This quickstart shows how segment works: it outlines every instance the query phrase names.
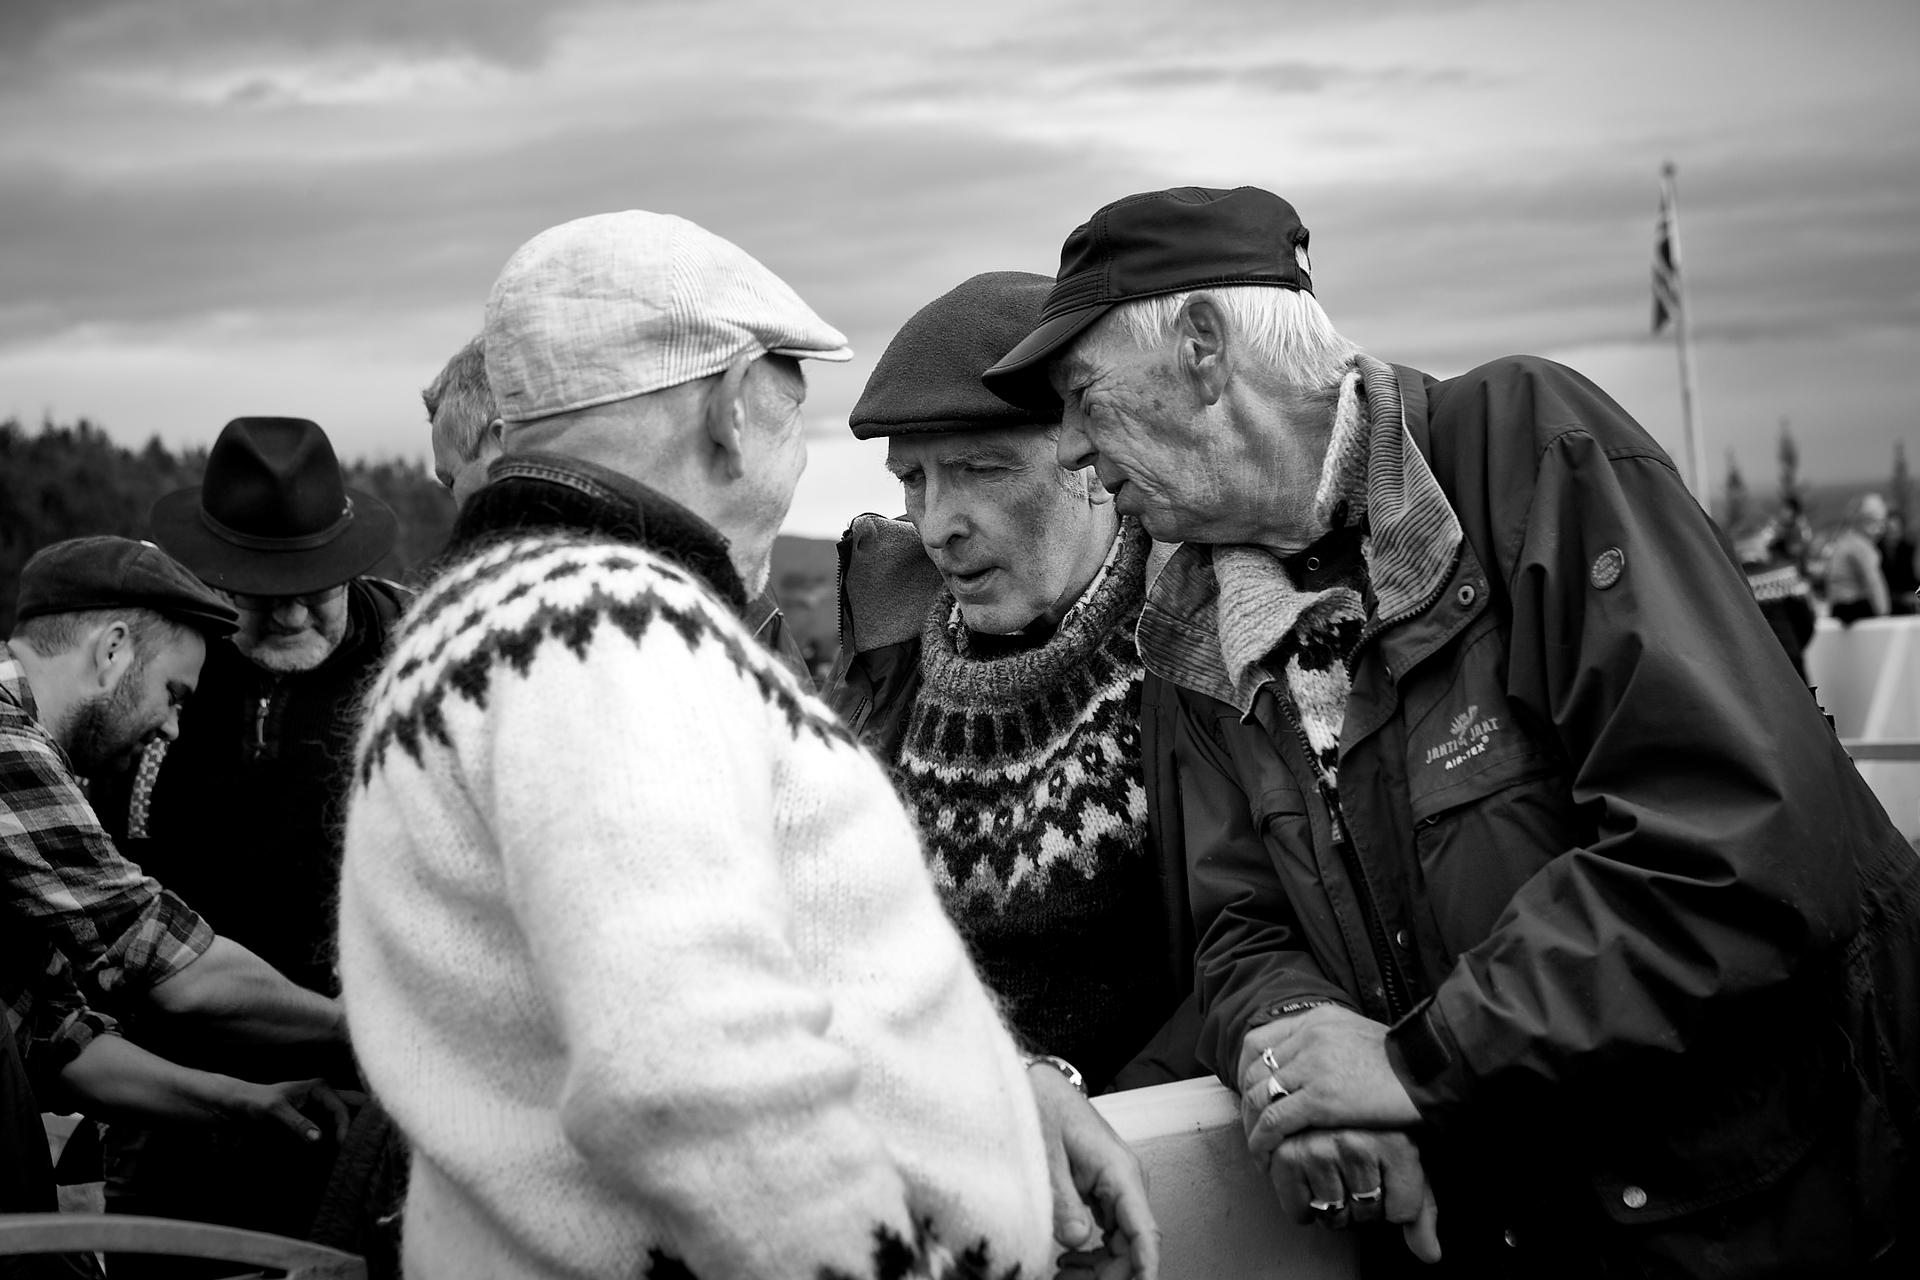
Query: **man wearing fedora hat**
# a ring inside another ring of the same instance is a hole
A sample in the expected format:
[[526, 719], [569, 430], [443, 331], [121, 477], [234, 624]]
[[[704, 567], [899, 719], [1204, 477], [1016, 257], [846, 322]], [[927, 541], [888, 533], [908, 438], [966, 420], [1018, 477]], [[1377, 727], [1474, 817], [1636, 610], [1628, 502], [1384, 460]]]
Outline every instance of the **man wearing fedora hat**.
[[[180, 740], [145, 758], [116, 811], [129, 853], [192, 901], [218, 929], [229, 932], [307, 988], [336, 993], [331, 940], [341, 825], [360, 693], [377, 669], [408, 595], [401, 588], [367, 575], [395, 544], [396, 518], [384, 502], [345, 483], [331, 444], [318, 424], [299, 418], [245, 417], [229, 422], [211, 448], [202, 483], [162, 497], [151, 512], [154, 537], [202, 580], [233, 599], [240, 623], [231, 641], [211, 646], [199, 692], [183, 716]], [[324, 1184], [325, 1151], [304, 1162], [247, 1158], [250, 1153], [210, 1147], [195, 1136], [148, 1131], [117, 1132], [109, 1144], [109, 1205], [117, 1211], [201, 1218], [304, 1235]], [[211, 1054], [263, 1079], [294, 1069], [348, 1083], [355, 1077], [344, 1049], [327, 1055], [249, 1050], [238, 1063], [230, 1049], [172, 1041], [161, 1027], [154, 1033], [164, 1053], [192, 1064]], [[140, 1268], [152, 1274], [173, 1274], [173, 1265], [156, 1261]]]
[[994, 391], [1026, 407], [1061, 405], [1060, 463], [1093, 467], [1119, 508], [1161, 539], [1184, 541], [1149, 587], [1137, 638], [1147, 667], [1180, 689], [1171, 747], [1150, 764], [1178, 784], [1196, 929], [1204, 1058], [1242, 1098], [1249, 1148], [1296, 1214], [1364, 1232], [1367, 1268], [1419, 1270], [1381, 1219], [1405, 1224], [1418, 1256], [1470, 1275], [1912, 1275], [1920, 1097], [1920, 861], [1888, 820], [1793, 672], [1710, 522], [1657, 444], [1607, 395], [1572, 369], [1531, 357], [1505, 357], [1446, 381], [1375, 359], [1336, 332], [1312, 294], [1305, 228], [1289, 203], [1264, 190], [1186, 187], [1116, 200], [1071, 233], [1040, 322], [985, 377]]

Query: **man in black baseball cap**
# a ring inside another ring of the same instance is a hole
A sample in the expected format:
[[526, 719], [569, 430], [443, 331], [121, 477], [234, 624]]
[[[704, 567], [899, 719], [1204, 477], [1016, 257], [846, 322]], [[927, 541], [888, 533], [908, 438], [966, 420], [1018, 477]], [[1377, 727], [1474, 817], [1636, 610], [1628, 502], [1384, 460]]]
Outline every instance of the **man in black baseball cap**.
[[1709, 520], [1658, 445], [1607, 395], [1571, 368], [1508, 356], [1446, 381], [1375, 359], [1336, 332], [1310, 290], [1300, 218], [1270, 192], [1181, 188], [1117, 200], [1071, 234], [1040, 321], [984, 378], [1011, 403], [1061, 402], [1060, 465], [1093, 468], [1121, 511], [1179, 547], [1149, 587], [1137, 635], [1146, 668], [1181, 689], [1172, 743], [1147, 763], [1149, 794], [1179, 794], [1198, 955], [1202, 1058], [1241, 1096], [1250, 1149], [1301, 1219], [1361, 1228], [1368, 1269], [1441, 1254], [1463, 1274], [1913, 1274], [1920, 1108], [1920, 929], [1920, 863], [1844, 754], [1759, 614]]

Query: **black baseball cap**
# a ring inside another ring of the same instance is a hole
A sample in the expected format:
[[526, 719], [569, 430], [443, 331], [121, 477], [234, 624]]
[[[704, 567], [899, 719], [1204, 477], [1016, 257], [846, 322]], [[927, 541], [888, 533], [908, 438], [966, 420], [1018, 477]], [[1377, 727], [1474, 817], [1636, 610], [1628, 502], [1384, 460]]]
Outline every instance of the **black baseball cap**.
[[1220, 285], [1266, 285], [1313, 292], [1304, 256], [1310, 234], [1291, 204], [1265, 189], [1248, 186], [1231, 189], [1182, 187], [1124, 197], [1101, 208], [1065, 240], [1057, 280], [1044, 305], [1038, 326], [982, 376], [988, 388], [1011, 404], [1058, 413], [1058, 400], [1046, 379], [1046, 362], [1118, 302]]
[[100, 535], [71, 539], [50, 545], [34, 554], [21, 569], [16, 616], [22, 620], [43, 615], [132, 607], [151, 609], [210, 638], [227, 638], [237, 629], [238, 615], [225, 599], [153, 544], [115, 536]]

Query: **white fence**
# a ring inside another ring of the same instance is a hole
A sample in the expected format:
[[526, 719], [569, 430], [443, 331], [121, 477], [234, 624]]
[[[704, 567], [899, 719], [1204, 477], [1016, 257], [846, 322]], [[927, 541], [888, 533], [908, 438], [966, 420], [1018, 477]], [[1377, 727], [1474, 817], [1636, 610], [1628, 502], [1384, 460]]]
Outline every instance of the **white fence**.
[[1898, 828], [1910, 839], [1920, 839], [1920, 615], [1862, 620], [1848, 629], [1823, 619], [1805, 656], [1808, 678], [1861, 772]]

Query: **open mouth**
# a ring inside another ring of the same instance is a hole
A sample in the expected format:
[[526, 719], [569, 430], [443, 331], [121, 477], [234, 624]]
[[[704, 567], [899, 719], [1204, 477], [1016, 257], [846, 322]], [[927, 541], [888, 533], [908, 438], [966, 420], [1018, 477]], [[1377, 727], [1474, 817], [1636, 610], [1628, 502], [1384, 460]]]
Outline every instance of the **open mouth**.
[[976, 570], [963, 573], [952, 573], [948, 575], [949, 586], [958, 594], [972, 594], [983, 588], [999, 570], [997, 566], [989, 566]]

